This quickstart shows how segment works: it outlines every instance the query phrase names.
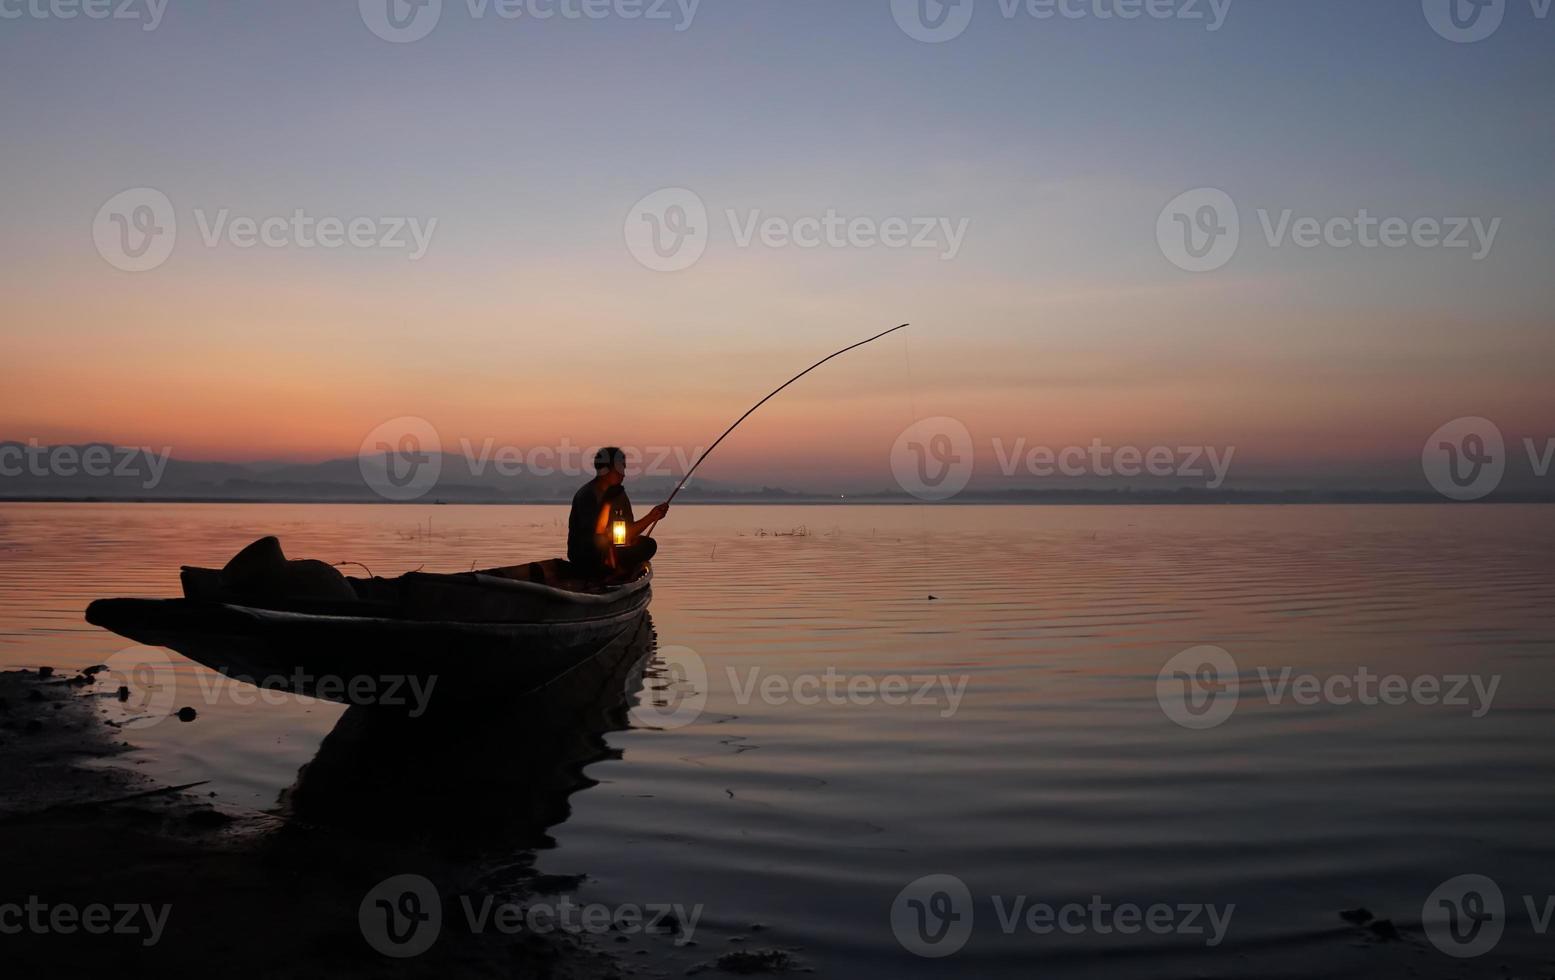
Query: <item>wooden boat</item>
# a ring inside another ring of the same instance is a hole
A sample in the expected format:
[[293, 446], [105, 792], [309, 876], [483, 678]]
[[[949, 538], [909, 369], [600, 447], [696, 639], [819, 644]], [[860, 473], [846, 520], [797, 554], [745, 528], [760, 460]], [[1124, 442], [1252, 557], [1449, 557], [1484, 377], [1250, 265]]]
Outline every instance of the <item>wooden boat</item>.
[[354, 598], [259, 598], [226, 593], [220, 570], [185, 567], [182, 575], [184, 599], [113, 598], [94, 601], [86, 610], [86, 620], [142, 644], [170, 648], [195, 662], [246, 683], [352, 704], [371, 703], [375, 691], [431, 690], [440, 701], [520, 697], [556, 679], [606, 645], [638, 628], [651, 598], [651, 567], [627, 583], [594, 588], [570, 579], [566, 562], [553, 561], [455, 574], [412, 573], [396, 578], [346, 578]]

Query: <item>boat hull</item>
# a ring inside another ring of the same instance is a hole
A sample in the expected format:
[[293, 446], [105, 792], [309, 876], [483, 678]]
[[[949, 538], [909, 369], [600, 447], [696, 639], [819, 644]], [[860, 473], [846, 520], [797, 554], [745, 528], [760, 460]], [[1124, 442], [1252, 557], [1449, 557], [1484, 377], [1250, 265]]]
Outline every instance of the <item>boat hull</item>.
[[646, 580], [612, 597], [587, 596], [588, 602], [554, 601], [555, 615], [542, 621], [470, 621], [334, 614], [265, 608], [194, 599], [102, 599], [89, 605], [86, 620], [141, 644], [168, 648], [199, 664], [245, 683], [350, 704], [385, 704], [386, 691], [433, 691], [438, 699], [485, 700], [522, 696], [552, 681], [606, 645], [639, 626], [646, 613], [652, 590]]

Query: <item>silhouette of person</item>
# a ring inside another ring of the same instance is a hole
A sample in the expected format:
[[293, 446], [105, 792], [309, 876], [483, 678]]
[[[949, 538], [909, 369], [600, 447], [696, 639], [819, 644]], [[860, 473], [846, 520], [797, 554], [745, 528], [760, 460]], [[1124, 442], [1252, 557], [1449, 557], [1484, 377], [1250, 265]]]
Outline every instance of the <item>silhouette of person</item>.
[[[568, 527], [568, 559], [585, 579], [632, 578], [656, 554], [657, 541], [642, 536], [651, 524], [664, 518], [668, 512], [667, 504], [656, 505], [641, 521], [634, 520], [631, 503], [623, 486], [625, 478], [625, 454], [618, 447], [604, 447], [597, 452], [594, 460], [596, 476], [577, 491], [572, 501]], [[617, 522], [626, 523], [626, 543], [618, 545], [613, 542], [612, 525]]]

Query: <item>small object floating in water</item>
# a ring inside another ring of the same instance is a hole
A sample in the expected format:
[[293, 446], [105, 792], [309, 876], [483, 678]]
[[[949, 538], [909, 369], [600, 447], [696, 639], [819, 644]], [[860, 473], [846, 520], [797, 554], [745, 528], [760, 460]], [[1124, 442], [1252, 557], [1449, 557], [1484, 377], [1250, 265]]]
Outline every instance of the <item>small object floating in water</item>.
[[1372, 921], [1375, 917], [1369, 910], [1363, 907], [1354, 909], [1342, 910], [1338, 913], [1342, 920], [1353, 925], [1363, 926]]
[[197, 711], [192, 707], [186, 706], [177, 711], [177, 716], [180, 721], [186, 723], [194, 721], [197, 717]]
[[927, 598], [928, 601], [938, 601], [938, 597], [930, 593]]
[[117, 699], [121, 702], [127, 702], [130, 695], [130, 690], [128, 686], [121, 685], [118, 689], [117, 694]]

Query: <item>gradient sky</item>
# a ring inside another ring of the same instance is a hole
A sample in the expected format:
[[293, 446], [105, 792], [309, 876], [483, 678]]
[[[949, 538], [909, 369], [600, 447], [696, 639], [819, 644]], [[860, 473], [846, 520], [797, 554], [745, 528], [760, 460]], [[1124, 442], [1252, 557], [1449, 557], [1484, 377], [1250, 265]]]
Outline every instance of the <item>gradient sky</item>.
[[[1234, 445], [1246, 466], [1293, 474], [1343, 473], [1361, 484], [1380, 462], [1417, 458], [1426, 435], [1455, 416], [1488, 416], [1512, 438], [1555, 435], [1555, 124], [1555, 18], [1538, 19], [1532, 0], [1510, 0], [1501, 31], [1479, 44], [1453, 44], [1432, 32], [1418, 0], [1235, 0], [1218, 32], [1194, 21], [1003, 18], [996, 0], [978, 0], [971, 28], [949, 43], [921, 44], [897, 27], [888, 0], [704, 0], [687, 31], [662, 21], [473, 18], [464, 0], [446, 0], [437, 29], [417, 43], [389, 44], [369, 32], [354, 2], [171, 3], [160, 25], [28, 17], [0, 20], [0, 287], [4, 294], [0, 439], [170, 445], [178, 457], [315, 459], [353, 455], [370, 429], [395, 416], [423, 416], [453, 443], [703, 445], [765, 391], [824, 353], [905, 320], [914, 330], [838, 361], [770, 405], [708, 463], [707, 477], [790, 486], [880, 485], [892, 441], [913, 417], [952, 415], [967, 424], [988, 469], [991, 442]], [[413, 216], [439, 221], [429, 253], [417, 262], [396, 251], [206, 248], [193, 213]], [[1502, 218], [1494, 251], [1478, 263], [1461, 251], [1268, 248], [1259, 229], [1258, 208], [1309, 215]], [[942, 217], [969, 225], [954, 261], [920, 250], [737, 247], [724, 210], [784, 216]], [[693, 189], [712, 212], [712, 238], [696, 266], [673, 274], [646, 270], [623, 246], [623, 220], [638, 199], [665, 186]], [[1243, 245], [1225, 269], [1195, 276], [1168, 263], [1155, 242], [1157, 215], [1179, 192], [1222, 188], [1242, 209]], [[92, 244], [93, 215], [116, 192], [147, 185], [175, 202], [180, 239], [164, 266], [138, 275], [111, 268]]]

